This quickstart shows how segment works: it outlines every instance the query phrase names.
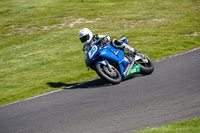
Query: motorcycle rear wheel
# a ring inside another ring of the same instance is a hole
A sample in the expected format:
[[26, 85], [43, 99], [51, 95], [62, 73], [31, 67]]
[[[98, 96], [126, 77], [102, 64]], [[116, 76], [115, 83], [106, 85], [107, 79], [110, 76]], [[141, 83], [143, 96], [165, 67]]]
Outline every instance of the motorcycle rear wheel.
[[96, 64], [95, 68], [96, 72], [101, 78], [102, 79], [107, 82], [113, 84], [118, 84], [122, 81], [122, 77], [118, 70], [114, 67], [112, 65], [111, 71], [104, 65], [100, 63], [99, 63], [97, 64]]
[[138, 54], [142, 54], [148, 61], [147, 63], [138, 63], [138, 64], [140, 67], [140, 73], [143, 75], [147, 75], [151, 74], [154, 70], [154, 66], [153, 63], [149, 57], [143, 53], [138, 51]]

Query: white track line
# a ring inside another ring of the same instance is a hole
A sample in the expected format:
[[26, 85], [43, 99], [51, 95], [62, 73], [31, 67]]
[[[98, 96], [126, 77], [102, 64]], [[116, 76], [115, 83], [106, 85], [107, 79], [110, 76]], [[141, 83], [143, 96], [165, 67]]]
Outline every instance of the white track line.
[[198, 48], [195, 48], [191, 50], [183, 52], [170, 56], [163, 58], [154, 62], [155, 63], [163, 61], [163, 60], [172, 58], [182, 55], [195, 51], [200, 49], [200, 47], [196, 47]]
[[2, 107], [14, 104], [29, 100], [33, 99], [47, 95], [61, 91], [65, 89], [69, 89], [73, 87], [81, 85], [85, 83], [93, 81], [97, 79], [99, 78], [97, 78], [95, 79], [94, 79], [81, 83], [71, 86], [66, 87], [61, 89], [56, 90], [45, 93], [35, 96], [25, 99], [24, 100], [15, 102], [0, 106], [1, 107]]
[[[69, 89], [76, 86], [82, 85], [82, 84], [96, 80], [97, 79], [93, 79], [82, 83], [76, 84], [78, 85], [71, 86], [56, 90], [50, 92], [44, 93], [43, 94], [28, 98], [21, 101], [19, 101], [8, 104], [0, 106], [1, 107], [3, 107], [18, 103], [29, 100], [33, 99], [47, 95], [61, 91], [65, 89]], [[200, 47], [196, 47], [198, 48], [195, 48], [191, 50], [180, 53], [170, 56], [163, 58], [154, 62], [155, 63], [157, 63], [163, 61], [163, 60], [172, 58], [182, 55], [195, 51], [200, 49]]]

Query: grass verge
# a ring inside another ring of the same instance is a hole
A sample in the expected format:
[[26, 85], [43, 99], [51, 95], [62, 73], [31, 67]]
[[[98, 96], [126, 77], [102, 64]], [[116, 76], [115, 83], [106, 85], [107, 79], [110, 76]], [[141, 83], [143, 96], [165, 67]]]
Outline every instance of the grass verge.
[[189, 120], [181, 122], [175, 123], [173, 123], [169, 125], [153, 128], [148, 129], [137, 132], [135, 133], [199, 133], [200, 129], [200, 118], [196, 118], [196, 119]]

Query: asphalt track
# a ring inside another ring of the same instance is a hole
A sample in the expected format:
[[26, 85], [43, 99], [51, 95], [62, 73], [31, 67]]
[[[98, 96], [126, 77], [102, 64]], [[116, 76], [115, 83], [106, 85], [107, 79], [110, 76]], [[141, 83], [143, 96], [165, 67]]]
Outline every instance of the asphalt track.
[[16, 103], [0, 107], [0, 133], [129, 133], [150, 127], [154, 127], [192, 118], [200, 117], [200, 48], [189, 52], [167, 58], [163, 60], [155, 62], [155, 70], [152, 75], [144, 76], [137, 76], [131, 79], [124, 81], [120, 84], [111, 86], [99, 79], [92, 80], [82, 84], [60, 90]]

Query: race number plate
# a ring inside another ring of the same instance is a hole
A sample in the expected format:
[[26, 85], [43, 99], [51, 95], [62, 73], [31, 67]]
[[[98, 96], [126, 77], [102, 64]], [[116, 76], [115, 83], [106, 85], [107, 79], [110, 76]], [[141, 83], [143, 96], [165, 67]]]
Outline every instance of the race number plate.
[[95, 44], [90, 51], [88, 53], [89, 58], [91, 59], [97, 51], [98, 49], [98, 48]]

